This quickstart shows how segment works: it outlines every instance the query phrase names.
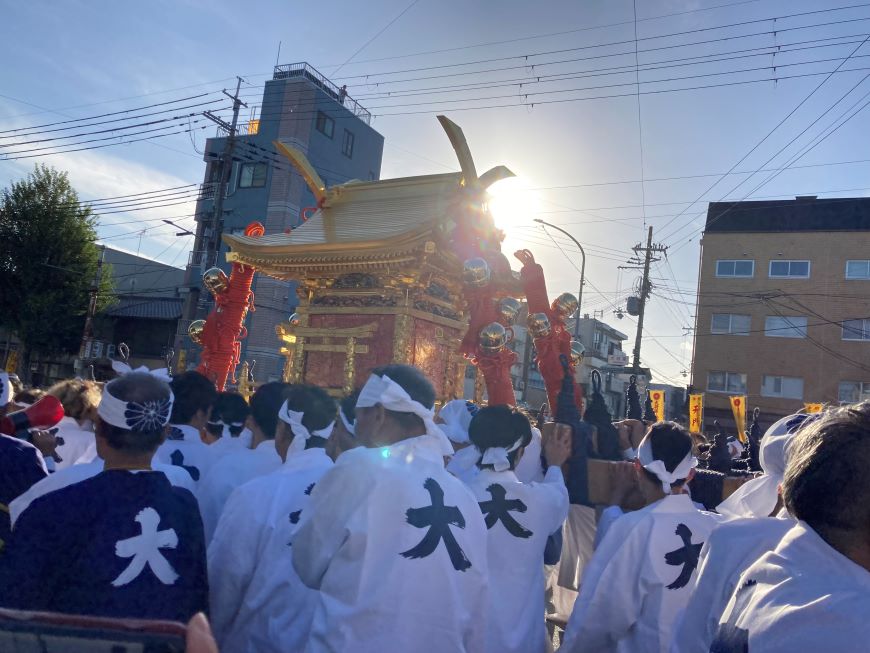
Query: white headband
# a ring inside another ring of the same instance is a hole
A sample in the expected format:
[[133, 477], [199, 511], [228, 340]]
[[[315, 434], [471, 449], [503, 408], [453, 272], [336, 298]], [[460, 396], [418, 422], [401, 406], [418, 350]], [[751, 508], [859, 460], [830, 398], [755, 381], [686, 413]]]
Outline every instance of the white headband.
[[12, 401], [13, 389], [8, 373], [4, 372], [0, 372], [0, 408]]
[[652, 451], [651, 441], [648, 436], [641, 442], [637, 453], [638, 459], [643, 468], [655, 475], [661, 482], [662, 489], [666, 495], [671, 493], [671, 484], [686, 478], [691, 470], [697, 466], [697, 460], [692, 454], [691, 449], [677, 466], [672, 473], [667, 470], [663, 461], [654, 459]]
[[171, 382], [172, 378], [167, 368], [159, 368], [152, 370], [145, 366], [144, 365], [134, 369], [126, 363], [119, 361], [112, 361], [112, 368], [119, 376], [123, 376], [132, 372], [140, 373], [147, 373], [167, 382]]
[[469, 436], [468, 432], [472, 418], [477, 409], [475, 405], [462, 399], [450, 401], [443, 405], [439, 411], [438, 415], [443, 422], [440, 427], [451, 441], [458, 444], [465, 444], [469, 442]]
[[153, 432], [166, 426], [169, 422], [175, 395], [170, 390], [167, 398], [142, 402], [127, 402], [113, 396], [110, 391], [113, 381], [104, 388], [98, 408], [98, 415], [107, 423], [119, 428], [136, 432]]
[[343, 411], [339, 408], [338, 413], [341, 421], [345, 429], [350, 435], [355, 436], [355, 425], [348, 420]]
[[508, 448], [502, 447], [488, 447], [480, 456], [479, 463], [486, 465], [493, 465], [494, 471], [504, 471], [510, 469], [510, 463], [508, 454], [518, 449], [522, 445], [523, 439], [521, 436], [515, 443]]
[[452, 456], [453, 448], [449, 440], [442, 430], [434, 423], [434, 411], [413, 400], [407, 392], [401, 386], [386, 375], [380, 377], [373, 374], [369, 378], [360, 393], [356, 406], [360, 408], [368, 408], [380, 404], [386, 409], [396, 412], [413, 414], [421, 418], [426, 429], [426, 434], [434, 437], [443, 456]]
[[325, 439], [329, 437], [334, 427], [334, 421], [330, 423], [324, 428], [310, 432], [302, 423], [304, 412], [298, 412], [290, 410], [288, 403], [286, 399], [279, 411], [278, 416], [282, 421], [289, 425], [294, 435], [293, 439], [288, 450], [288, 454], [303, 451], [308, 439], [313, 436], [320, 437]]

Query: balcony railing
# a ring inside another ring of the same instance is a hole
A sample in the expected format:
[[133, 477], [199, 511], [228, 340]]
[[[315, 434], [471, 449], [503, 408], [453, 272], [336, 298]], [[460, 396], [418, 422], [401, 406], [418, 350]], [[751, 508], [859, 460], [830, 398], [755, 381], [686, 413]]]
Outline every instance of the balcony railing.
[[371, 121], [371, 113], [354, 100], [344, 91], [311, 66], [306, 62], [274, 66], [273, 80], [284, 79], [295, 77], [304, 77], [350, 111], [354, 115], [369, 125]]
[[205, 250], [194, 250], [189, 253], [188, 264], [189, 267], [199, 267], [207, 269], [214, 266], [214, 262], [216, 257], [216, 252]]

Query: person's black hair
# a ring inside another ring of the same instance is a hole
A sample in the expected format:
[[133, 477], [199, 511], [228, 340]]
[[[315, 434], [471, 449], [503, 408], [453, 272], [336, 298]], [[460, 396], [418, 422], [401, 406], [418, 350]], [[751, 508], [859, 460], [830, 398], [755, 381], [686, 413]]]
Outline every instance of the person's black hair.
[[174, 402], [170, 422], [174, 424], [188, 424], [199, 410], [207, 413], [210, 407], [214, 404], [218, 394], [214, 384], [201, 374], [195, 371], [187, 371], [172, 378], [170, 386], [174, 395]]
[[[337, 414], [337, 407], [335, 402], [326, 391], [319, 387], [308, 384], [293, 384], [285, 391], [284, 396], [290, 410], [303, 413], [302, 423], [309, 432], [323, 429], [335, 421]], [[312, 435], [306, 442], [306, 449], [315, 448], [324, 448], [327, 442], [327, 438]]]
[[[675, 422], [669, 421], [662, 421], [654, 424], [649, 428], [646, 437], [650, 439], [653, 459], [662, 461], [669, 472], [673, 472], [691, 450], [693, 442], [691, 435], [688, 430]], [[657, 484], [662, 483], [655, 475], [644, 468], [643, 471], [649, 480]], [[681, 479], [670, 484], [673, 487], [680, 487], [686, 480]]]
[[804, 521], [833, 547], [843, 553], [850, 543], [846, 540], [865, 539], [870, 531], [870, 451], [870, 401], [862, 404], [844, 407], [827, 412], [818, 420], [807, 424], [796, 433], [788, 449], [788, 458], [782, 486], [783, 501], [789, 513], [798, 520]]
[[[382, 377], [387, 376], [404, 389], [412, 399], [428, 409], [433, 409], [436, 397], [434, 387], [421, 369], [412, 365], [398, 364], [392, 364], [372, 369], [372, 374]], [[398, 422], [405, 431], [421, 431], [425, 428], [421, 418], [414, 414], [385, 410], [389, 415]]]
[[358, 389], [343, 397], [339, 404], [339, 409], [347, 420], [352, 426], [355, 422], [355, 411], [356, 405], [360, 392]]
[[250, 416], [259, 427], [266, 439], [274, 439], [278, 420], [278, 412], [284, 402], [284, 394], [289, 385], [282, 382], [269, 382], [259, 387], [251, 398], [250, 407]]
[[[509, 448], [518, 440], [522, 439], [521, 447], [527, 447], [532, 438], [531, 425], [527, 417], [516, 408], [505, 405], [495, 405], [482, 408], [472, 418], [469, 428], [469, 440], [482, 452], [491, 447], [500, 447]], [[516, 464], [519, 448], [508, 453], [508, 458], [512, 470]], [[479, 464], [480, 468], [492, 466]]]
[[[238, 437], [244, 428], [244, 422], [251, 411], [243, 396], [237, 392], [229, 391], [220, 392], [213, 406], [211, 416], [207, 428], [212, 435], [221, 436], [223, 431], [223, 423], [226, 424], [232, 437]], [[222, 424], [217, 424], [219, 420]]]
[[[139, 372], [132, 372], [110, 382], [103, 391], [122, 401], [138, 403], [164, 400], [168, 398], [167, 384], [151, 374]], [[141, 454], [155, 451], [164, 439], [165, 427], [160, 427], [152, 431], [133, 431], [110, 424], [100, 419], [97, 426], [98, 432], [113, 449], [132, 454]]]

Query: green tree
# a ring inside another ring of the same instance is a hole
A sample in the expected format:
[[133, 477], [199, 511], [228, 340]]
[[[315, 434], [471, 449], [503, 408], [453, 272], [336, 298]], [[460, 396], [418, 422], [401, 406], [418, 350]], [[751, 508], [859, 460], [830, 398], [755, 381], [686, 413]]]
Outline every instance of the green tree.
[[[0, 196], [0, 325], [14, 333], [24, 345], [18, 368], [29, 379], [31, 354], [35, 351], [49, 355], [77, 353], [100, 257], [95, 228], [97, 221], [90, 208], [81, 204], [65, 173], [43, 165], [35, 167], [26, 179], [11, 184]], [[103, 266], [97, 308], [111, 300], [111, 273], [107, 266]]]

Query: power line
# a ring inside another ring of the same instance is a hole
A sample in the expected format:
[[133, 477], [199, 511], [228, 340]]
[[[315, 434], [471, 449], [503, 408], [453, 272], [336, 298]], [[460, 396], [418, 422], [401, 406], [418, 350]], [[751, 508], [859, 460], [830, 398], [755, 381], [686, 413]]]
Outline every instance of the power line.
[[[729, 169], [729, 173], [735, 169], [763, 144], [768, 138], [818, 92], [825, 83], [851, 59], [864, 44], [870, 36], [868, 36], [857, 46], [852, 50], [846, 58], [832, 71], [782, 119], [759, 141], [742, 157]], [[698, 197], [697, 201], [701, 199], [726, 177], [723, 175]], [[662, 230], [666, 228], [688, 210], [688, 207], [686, 208], [662, 227]], [[819, 118], [810, 125], [814, 124], [825, 114], [822, 114]], [[759, 167], [764, 167], [769, 161]], [[832, 109], [840, 100], [831, 107]], [[863, 82], [863, 78], [859, 83]]]

